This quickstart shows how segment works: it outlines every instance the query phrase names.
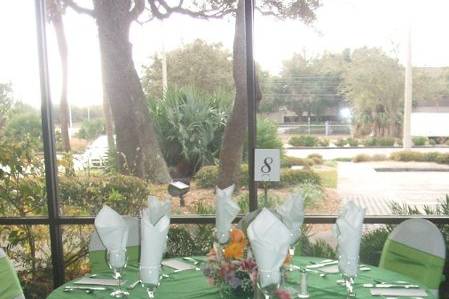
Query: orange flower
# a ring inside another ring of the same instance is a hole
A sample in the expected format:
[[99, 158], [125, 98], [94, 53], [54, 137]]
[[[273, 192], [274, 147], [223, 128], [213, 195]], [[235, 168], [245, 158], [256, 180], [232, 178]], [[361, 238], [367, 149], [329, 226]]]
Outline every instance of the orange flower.
[[234, 228], [231, 232], [230, 235], [231, 243], [244, 243], [246, 240], [245, 236], [242, 230]]
[[292, 256], [289, 254], [288, 253], [283, 263], [284, 267], [285, 266], [291, 263], [292, 259]]
[[226, 246], [224, 250], [224, 254], [225, 258], [230, 259], [241, 259], [243, 258], [245, 246], [244, 243], [232, 243], [227, 246]]

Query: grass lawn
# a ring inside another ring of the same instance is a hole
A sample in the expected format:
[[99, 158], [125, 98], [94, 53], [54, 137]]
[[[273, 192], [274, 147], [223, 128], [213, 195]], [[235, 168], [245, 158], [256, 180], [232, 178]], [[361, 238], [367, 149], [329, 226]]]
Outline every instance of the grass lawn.
[[332, 168], [334, 169], [319, 170], [319, 169], [314, 170], [320, 177], [321, 178], [323, 187], [328, 188], [336, 188], [337, 186], [337, 177], [338, 177], [336, 168]]

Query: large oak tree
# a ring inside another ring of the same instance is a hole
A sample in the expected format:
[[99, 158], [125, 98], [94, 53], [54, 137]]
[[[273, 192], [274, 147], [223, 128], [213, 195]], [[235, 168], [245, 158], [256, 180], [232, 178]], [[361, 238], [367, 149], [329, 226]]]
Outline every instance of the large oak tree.
[[[229, 14], [236, 14], [236, 20], [233, 57], [234, 78], [236, 93], [233, 114], [228, 123], [224, 138], [220, 157], [221, 161], [220, 174], [218, 184], [221, 188], [232, 184], [237, 167], [240, 163], [241, 149], [246, 135], [247, 121], [246, 63], [245, 36], [244, 0], [217, 0], [189, 1], [179, 0], [176, 5], [171, 4], [176, 1], [156, 0], [118, 0], [114, 1], [100, 0], [93, 0], [93, 9], [88, 9], [80, 6], [73, 0], [64, 0], [66, 4], [79, 12], [88, 14], [95, 18], [98, 28], [104, 80], [105, 92], [110, 102], [117, 138], [117, 150], [122, 154], [120, 159], [122, 167], [126, 165], [131, 173], [141, 176], [147, 176], [159, 182], [165, 182], [169, 180], [169, 175], [156, 138], [151, 118], [145, 103], [145, 97], [134, 65], [129, 37], [130, 24], [138, 18], [146, 8], [151, 18], [165, 19], [174, 13], [183, 14], [198, 18], [220, 18]], [[319, 0], [300, 0], [292, 1], [270, 0], [260, 0], [256, 2], [258, 11], [265, 15], [271, 15], [286, 18], [301, 19], [306, 22], [310, 22], [315, 18], [314, 11], [319, 5]]]

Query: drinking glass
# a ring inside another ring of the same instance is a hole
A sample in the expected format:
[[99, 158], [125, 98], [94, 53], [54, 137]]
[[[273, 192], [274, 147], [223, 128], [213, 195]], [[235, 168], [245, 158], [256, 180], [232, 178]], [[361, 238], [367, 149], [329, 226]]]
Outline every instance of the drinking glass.
[[[264, 297], [264, 299], [269, 299], [273, 298], [274, 293], [279, 289], [281, 280], [281, 274], [270, 271], [265, 271], [259, 270], [258, 273], [257, 283], [257, 287], [262, 293]], [[261, 282], [262, 277], [266, 280], [274, 282], [266, 286], [262, 287]]]
[[159, 286], [160, 272], [161, 268], [159, 264], [158, 266], [141, 266], [140, 269], [140, 276], [142, 287], [146, 288], [147, 294], [149, 299], [155, 298], [155, 292], [158, 286]]
[[359, 256], [353, 257], [349, 257], [341, 255], [339, 255], [338, 260], [338, 264], [339, 270], [342, 274], [343, 279], [347, 294], [347, 298], [355, 298], [356, 294], [354, 290], [354, 280], [357, 276]]
[[122, 289], [122, 278], [123, 272], [127, 265], [127, 253], [126, 249], [120, 249], [118, 250], [108, 250], [107, 255], [107, 261], [110, 268], [113, 272], [113, 278], [118, 280], [118, 289], [114, 290], [110, 295], [115, 298], [120, 298], [128, 296], [130, 293]]

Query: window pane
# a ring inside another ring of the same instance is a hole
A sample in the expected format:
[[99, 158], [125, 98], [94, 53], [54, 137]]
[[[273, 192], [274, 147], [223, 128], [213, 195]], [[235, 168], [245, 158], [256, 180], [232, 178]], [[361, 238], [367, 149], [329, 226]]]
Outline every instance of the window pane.
[[[121, 36], [115, 27], [78, 14], [68, 7], [60, 17], [55, 11], [48, 26], [48, 45], [50, 60], [52, 96], [57, 121], [56, 127], [59, 167], [59, 197], [64, 215], [95, 215], [104, 203], [110, 205], [122, 212], [136, 216], [150, 194], [172, 201], [172, 215], [214, 213], [213, 206], [217, 179], [221, 188], [237, 183], [236, 196], [245, 196], [247, 188], [246, 111], [240, 107], [246, 104], [246, 91], [241, 92], [233, 121], [230, 123], [235, 97], [235, 87], [233, 75], [233, 47], [235, 19], [225, 5], [216, 12], [224, 14], [223, 18], [207, 20], [173, 13], [163, 21], [156, 19], [140, 24], [133, 22], [130, 27], [129, 39], [111, 39], [110, 36]], [[184, 182], [190, 189], [182, 198], [168, 193], [169, 180]], [[186, 4], [185, 8], [195, 12], [205, 8], [198, 4]], [[114, 12], [106, 11], [100, 5], [95, 8], [98, 14]], [[243, 67], [245, 56], [240, 53], [238, 68]], [[206, 8], [218, 9], [212, 2], [204, 1]], [[144, 21], [149, 17], [144, 11], [138, 19]], [[239, 82], [246, 78], [245, 72], [239, 72]], [[220, 150], [224, 146], [223, 157], [220, 159]], [[57, 46], [62, 43], [66, 45], [62, 50]], [[67, 82], [63, 75], [67, 70]], [[226, 126], [231, 127], [225, 135]], [[61, 34], [61, 24], [65, 34]], [[240, 45], [246, 42], [241, 38]], [[219, 170], [220, 163], [224, 170]]]
[[29, 3], [20, 3], [16, 1], [3, 1], [0, 5], [0, 32], [4, 41], [0, 51], [0, 191], [0, 216], [24, 216], [43, 215], [47, 214], [46, 207], [42, 135], [40, 105], [40, 94], [36, 40], [36, 31], [34, 6]]
[[[448, 150], [446, 145], [449, 134], [448, 117], [449, 110], [448, 59], [446, 54], [449, 44], [437, 37], [444, 34], [446, 18], [440, 13], [448, 6], [445, 1], [435, 0], [430, 6], [424, 1], [397, 1], [391, 5], [384, 1], [321, 1], [321, 7], [315, 7], [312, 0], [305, 6], [271, 6], [264, 1], [255, 1], [258, 8], [278, 16], [278, 18], [256, 13], [255, 30], [255, 53], [262, 96], [258, 112], [258, 147], [274, 147], [283, 149], [281, 181], [268, 192], [274, 197], [299, 189], [310, 188], [310, 182], [315, 182], [314, 190], [322, 194], [313, 200], [306, 199], [308, 214], [333, 214], [349, 199], [366, 208], [367, 215], [384, 215], [420, 213], [440, 214], [441, 204], [449, 193]], [[384, 4], [390, 6], [380, 25], [373, 20]], [[404, 128], [408, 127], [411, 140], [411, 148], [403, 142]], [[404, 93], [411, 92], [410, 112], [405, 108]], [[409, 69], [411, 84], [404, 84]], [[412, 52], [412, 63], [408, 64], [408, 51]], [[408, 40], [410, 26], [411, 46]]]

